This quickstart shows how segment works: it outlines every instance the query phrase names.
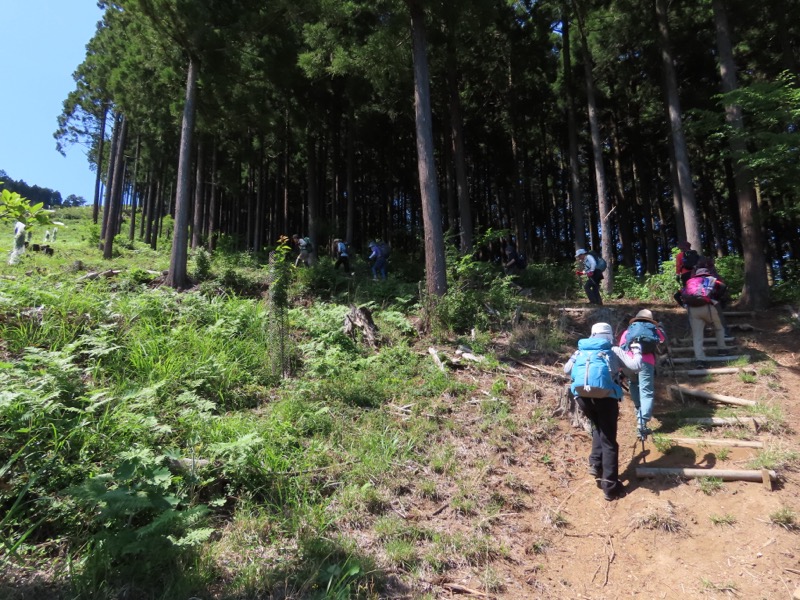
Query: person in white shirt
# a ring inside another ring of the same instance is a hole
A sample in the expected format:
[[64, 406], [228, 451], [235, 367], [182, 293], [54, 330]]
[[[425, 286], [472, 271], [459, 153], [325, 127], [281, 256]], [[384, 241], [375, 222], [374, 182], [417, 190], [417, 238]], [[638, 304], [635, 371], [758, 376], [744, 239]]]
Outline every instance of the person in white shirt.
[[597, 262], [593, 256], [584, 249], [579, 249], [576, 253], [575, 258], [583, 262], [584, 267], [584, 271], [577, 270], [576, 275], [586, 275], [587, 279], [584, 288], [590, 304], [603, 305], [600, 290], [599, 283], [604, 277], [602, 273], [597, 267]]

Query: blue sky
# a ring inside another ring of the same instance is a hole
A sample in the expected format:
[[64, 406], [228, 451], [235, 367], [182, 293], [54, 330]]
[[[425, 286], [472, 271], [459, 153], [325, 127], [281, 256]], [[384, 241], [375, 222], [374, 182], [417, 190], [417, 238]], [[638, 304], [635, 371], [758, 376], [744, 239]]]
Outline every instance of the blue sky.
[[59, 191], [64, 198], [72, 194], [84, 197], [90, 204], [93, 200], [95, 175], [86, 159], [86, 148], [71, 145], [66, 151], [66, 158], [57, 152], [53, 133], [57, 128], [57, 118], [62, 110], [62, 102], [75, 85], [71, 75], [85, 57], [85, 47], [94, 34], [96, 25], [103, 15], [95, 0], [0, 0], [0, 22], [3, 38], [0, 60], [0, 168], [16, 180]]

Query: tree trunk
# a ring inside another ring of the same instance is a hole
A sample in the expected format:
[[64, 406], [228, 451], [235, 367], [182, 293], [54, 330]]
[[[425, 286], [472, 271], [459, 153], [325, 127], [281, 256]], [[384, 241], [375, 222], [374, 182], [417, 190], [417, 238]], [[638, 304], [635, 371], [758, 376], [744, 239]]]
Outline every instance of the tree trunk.
[[94, 196], [92, 217], [93, 223], [97, 224], [99, 215], [100, 197], [101, 179], [103, 160], [104, 140], [108, 108], [104, 102], [102, 109], [101, 122], [99, 128], [98, 154], [97, 161], [97, 171], [96, 175]]
[[106, 183], [105, 196], [103, 206], [103, 211], [100, 230], [100, 249], [102, 249], [102, 242], [105, 238], [108, 223], [109, 211], [113, 182], [113, 178], [115, 170], [115, 157], [116, 159], [120, 127], [119, 115], [115, 113], [113, 118], [114, 120], [111, 150], [109, 154], [109, 162], [106, 179]]
[[569, 22], [568, 10], [565, 8], [562, 12], [563, 21], [562, 32], [563, 56], [563, 67], [566, 91], [569, 155], [570, 195], [573, 221], [575, 250], [586, 248], [586, 229], [580, 181], [580, 168], [578, 150], [578, 138], [575, 113], [574, 84], [572, 76], [570, 47]]
[[[741, 224], [741, 236], [743, 249], [745, 277], [744, 285], [739, 302], [740, 307], [747, 310], [763, 310], [768, 306], [769, 294], [768, 281], [763, 251], [764, 243], [750, 170], [742, 158], [747, 150], [743, 139], [744, 127], [741, 108], [734, 104], [726, 104], [725, 111], [726, 121], [733, 131], [729, 139], [729, 143], [732, 153], [734, 176], [738, 201], [738, 207]], [[735, 91], [738, 87], [736, 68], [734, 60], [728, 21], [723, 0], [712, 0], [712, 4], [716, 29], [722, 87], [724, 93]]]
[[310, 260], [312, 265], [318, 255], [318, 238], [319, 220], [318, 216], [319, 208], [319, 191], [317, 146], [316, 139], [311, 130], [310, 125], [307, 134], [307, 206], [308, 228], [308, 236], [311, 240], [312, 244], [312, 250]]
[[[659, 42], [664, 73], [665, 94], [667, 101], [675, 163], [678, 182], [680, 189], [681, 204], [686, 238], [698, 252], [702, 247], [697, 209], [687, 148], [683, 128], [677, 82], [670, 45], [667, 12], [664, 0], [656, 0], [655, 5], [659, 31]], [[682, 232], [678, 231], [678, 238], [682, 240]]]
[[198, 140], [194, 200], [194, 210], [193, 219], [191, 249], [196, 249], [200, 246], [202, 239], [202, 233], [204, 216], [204, 206], [205, 188], [204, 184], [205, 170], [205, 147], [202, 138]]
[[355, 122], [351, 113], [347, 135], [346, 184], [346, 192], [347, 196], [346, 211], [346, 221], [345, 242], [349, 243], [353, 242], [355, 219], [354, 177], [355, 159], [355, 151], [354, 147], [355, 143]]
[[120, 131], [117, 140], [115, 157], [113, 162], [114, 166], [115, 164], [109, 203], [106, 212], [106, 222], [105, 235], [103, 249], [103, 257], [108, 260], [112, 258], [113, 244], [114, 238], [117, 232], [117, 223], [121, 209], [122, 201], [122, 192], [124, 176], [124, 152], [127, 130], [127, 119], [122, 114], [119, 126]]
[[218, 222], [218, 208], [217, 167], [218, 153], [215, 139], [212, 151], [211, 180], [211, 187], [209, 203], [208, 228], [208, 233], [207, 246], [209, 251], [213, 251], [215, 247]]
[[429, 294], [442, 297], [447, 290], [445, 257], [437, 179], [434, 158], [434, 152], [430, 98], [430, 79], [427, 58], [427, 41], [422, 7], [415, 0], [407, 0], [411, 16], [414, 76], [415, 116], [419, 179], [422, 202], [423, 223], [425, 234], [426, 286]]
[[472, 252], [473, 242], [473, 227], [467, 176], [464, 137], [461, 106], [459, 92], [459, 82], [455, 56], [451, 41], [448, 47], [447, 65], [448, 77], [450, 117], [452, 144], [452, 154], [455, 173], [456, 190], [460, 225], [460, 248], [462, 253], [466, 254]]
[[175, 215], [169, 273], [166, 279], [165, 284], [174, 288], [184, 288], [187, 283], [188, 233], [188, 222], [191, 198], [191, 159], [192, 143], [196, 106], [197, 84], [199, 66], [196, 58], [190, 54], [187, 75], [185, 101], [183, 113], [178, 170], [178, 178], [175, 205]]
[[132, 179], [131, 210], [131, 216], [129, 230], [129, 239], [132, 243], [135, 239], [136, 223], [137, 197], [137, 183], [141, 144], [141, 140], [139, 135], [137, 135], [137, 140], [133, 174]]
[[587, 97], [587, 107], [591, 136], [594, 161], [596, 188], [598, 200], [598, 219], [601, 236], [601, 254], [607, 260], [608, 265], [603, 282], [603, 288], [608, 294], [613, 288], [613, 270], [614, 256], [610, 223], [610, 205], [607, 192], [607, 183], [603, 159], [603, 146], [600, 132], [598, 112], [595, 95], [595, 90], [592, 69], [592, 59], [584, 31], [581, 30], [582, 45]]

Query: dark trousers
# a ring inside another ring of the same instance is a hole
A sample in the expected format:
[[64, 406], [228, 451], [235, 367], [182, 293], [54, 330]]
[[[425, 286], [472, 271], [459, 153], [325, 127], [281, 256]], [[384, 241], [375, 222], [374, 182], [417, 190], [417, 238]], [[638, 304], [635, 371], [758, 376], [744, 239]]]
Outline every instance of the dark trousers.
[[592, 399], [577, 397], [578, 404], [592, 423], [592, 448], [589, 458], [590, 465], [597, 467], [601, 472], [600, 486], [605, 491], [611, 490], [618, 485], [618, 462], [619, 446], [617, 440], [617, 425], [619, 413], [619, 399], [611, 398]]
[[593, 304], [602, 305], [602, 301], [599, 288], [599, 283], [603, 278], [603, 274], [596, 271], [591, 277], [587, 277], [587, 280], [584, 286], [589, 302]]
[[346, 272], [350, 272], [349, 256], [343, 255], [344, 256], [339, 256], [337, 260], [334, 265], [334, 269], [338, 270], [339, 264], [343, 265]]

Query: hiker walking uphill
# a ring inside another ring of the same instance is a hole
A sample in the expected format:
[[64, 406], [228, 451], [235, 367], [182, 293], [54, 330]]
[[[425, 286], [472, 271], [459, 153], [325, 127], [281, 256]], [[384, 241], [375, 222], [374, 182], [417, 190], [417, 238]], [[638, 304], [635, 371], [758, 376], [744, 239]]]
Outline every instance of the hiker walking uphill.
[[302, 264], [306, 266], [310, 266], [311, 258], [313, 250], [313, 245], [309, 237], [300, 238], [299, 234], [295, 234], [291, 237], [298, 250], [298, 255], [295, 261], [295, 266]]
[[684, 306], [680, 297], [682, 288], [684, 288], [689, 278], [691, 278], [701, 258], [698, 252], [692, 249], [690, 242], [685, 241], [678, 244], [679, 252], [676, 256], [675, 262], [676, 268], [676, 278], [681, 285], [681, 289], [676, 292], [673, 297], [680, 306]]
[[349, 253], [347, 244], [339, 238], [333, 240], [337, 259], [334, 265], [334, 269], [338, 270], [339, 265], [343, 265], [344, 270], [346, 273], [350, 273]]
[[624, 367], [630, 372], [635, 373], [641, 369], [641, 347], [637, 342], [630, 345], [632, 356], [613, 344], [613, 331], [609, 323], [596, 323], [591, 330], [591, 337], [579, 341], [577, 350], [564, 365], [564, 372], [570, 374], [572, 382], [570, 388], [580, 407], [592, 423], [592, 448], [589, 458], [588, 472], [598, 480], [606, 500], [611, 501], [625, 496], [625, 486], [619, 481], [617, 426], [622, 389], [618, 381], [620, 369]]
[[504, 250], [505, 258], [503, 265], [504, 272], [508, 275], [513, 275], [521, 273], [524, 271], [527, 265], [527, 260], [525, 255], [518, 252], [513, 242], [509, 242]]
[[681, 292], [681, 299], [688, 311], [693, 342], [693, 347], [697, 368], [706, 368], [704, 361], [706, 357], [703, 344], [705, 326], [711, 324], [714, 328], [718, 351], [719, 355], [725, 355], [729, 352], [725, 344], [725, 333], [720, 315], [718, 311], [719, 299], [723, 297], [726, 290], [725, 284], [711, 275], [707, 269], [701, 267], [695, 271], [695, 275], [689, 279]]
[[629, 358], [634, 356], [631, 346], [637, 342], [641, 348], [641, 369], [638, 373], [629, 371], [623, 367], [623, 373], [630, 378], [630, 395], [636, 409], [638, 437], [643, 440], [652, 433], [648, 426], [652, 413], [655, 390], [654, 386], [656, 359], [655, 353], [658, 345], [666, 341], [666, 337], [660, 324], [654, 320], [653, 313], [647, 309], [642, 309], [630, 320], [629, 325], [620, 337], [619, 344], [622, 349], [627, 351]]
[[379, 277], [384, 280], [387, 278], [387, 261], [389, 253], [389, 246], [383, 242], [377, 241], [373, 241], [368, 245], [371, 252], [368, 258], [369, 261], [373, 261], [371, 268], [374, 281]]
[[584, 269], [575, 271], [576, 275], [587, 275], [587, 281], [583, 286], [590, 304], [603, 305], [599, 284], [604, 278], [603, 273], [607, 266], [606, 261], [600, 256], [593, 252], [588, 252], [584, 249], [580, 249], [576, 252], [575, 259], [583, 262]]

